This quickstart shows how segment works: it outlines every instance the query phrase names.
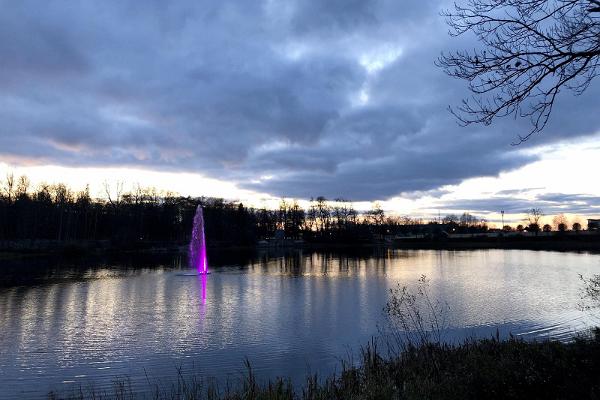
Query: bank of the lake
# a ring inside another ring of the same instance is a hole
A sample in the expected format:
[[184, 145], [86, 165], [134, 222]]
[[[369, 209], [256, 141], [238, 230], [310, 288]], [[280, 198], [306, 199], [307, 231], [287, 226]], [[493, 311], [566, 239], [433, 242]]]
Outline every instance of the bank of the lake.
[[[358, 363], [341, 362], [338, 373], [325, 376], [309, 375], [303, 385], [293, 385], [290, 378], [282, 377], [266, 382], [257, 378], [248, 362], [245, 373], [228, 387], [220, 386], [202, 376], [180, 376], [172, 382], [160, 384], [149, 381], [145, 393], [154, 399], [291, 400], [404, 399], [408, 400], [435, 399], [445, 400], [486, 399], [599, 399], [600, 393], [600, 330], [596, 329], [585, 335], [578, 335], [568, 342], [554, 341], [525, 341], [516, 339], [500, 340], [494, 337], [480, 340], [467, 340], [457, 345], [430, 343], [404, 347], [402, 351], [393, 355], [381, 351], [375, 341], [364, 347]], [[49, 398], [92, 399], [136, 399], [144, 397], [131, 390], [125, 379], [115, 383], [113, 390], [97, 391], [92, 388], [76, 388], [64, 393], [50, 392]]]
[[529, 250], [562, 251], [585, 251], [600, 252], [600, 235], [565, 235], [543, 236], [521, 236], [489, 237], [472, 235], [472, 237], [468, 237], [454, 238], [450, 237], [442, 238], [405, 238], [393, 241], [393, 247], [403, 249], [434, 249], [455, 250], [498, 249]]
[[[208, 248], [231, 251], [304, 249], [310, 251], [333, 251], [351, 248], [387, 248], [408, 249], [458, 250], [496, 249], [600, 252], [600, 232], [590, 232], [562, 234], [555, 232], [550, 235], [516, 235], [504, 236], [470, 235], [422, 237], [393, 237], [377, 240], [335, 241], [307, 241], [297, 240], [265, 241], [249, 244], [240, 244], [225, 242], [208, 242]], [[188, 251], [188, 243], [172, 241], [148, 241], [120, 242], [105, 240], [26, 240], [0, 241], [0, 259], [33, 255], [57, 254], [70, 255], [100, 254], [126, 252], [175, 253]]]

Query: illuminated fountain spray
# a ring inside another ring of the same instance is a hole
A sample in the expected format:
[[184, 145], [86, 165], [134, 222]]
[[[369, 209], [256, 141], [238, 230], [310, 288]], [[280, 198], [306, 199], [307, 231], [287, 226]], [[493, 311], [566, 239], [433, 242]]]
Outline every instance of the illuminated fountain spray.
[[192, 234], [189, 251], [190, 261], [193, 266], [197, 269], [198, 274], [207, 274], [208, 272], [204, 227], [203, 210], [201, 205], [199, 205], [196, 210], [195, 217], [194, 217]]

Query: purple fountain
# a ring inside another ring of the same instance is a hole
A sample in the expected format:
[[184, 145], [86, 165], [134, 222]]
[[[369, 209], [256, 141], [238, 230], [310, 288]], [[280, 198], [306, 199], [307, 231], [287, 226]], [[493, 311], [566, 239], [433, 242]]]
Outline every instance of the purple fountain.
[[206, 251], [205, 236], [204, 227], [203, 210], [201, 205], [199, 205], [196, 210], [195, 217], [194, 216], [192, 235], [189, 250], [190, 263], [197, 269], [198, 274], [208, 274], [208, 269]]

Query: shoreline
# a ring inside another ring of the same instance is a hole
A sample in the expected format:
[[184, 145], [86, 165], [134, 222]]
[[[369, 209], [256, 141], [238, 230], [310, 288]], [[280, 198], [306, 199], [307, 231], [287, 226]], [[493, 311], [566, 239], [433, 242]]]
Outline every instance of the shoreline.
[[[512, 250], [529, 250], [571, 252], [600, 252], [600, 235], [586, 236], [574, 236], [482, 238], [478, 237], [454, 239], [450, 238], [416, 239], [409, 238], [390, 241], [364, 242], [305, 242], [300, 244], [286, 245], [237, 244], [229, 243], [209, 243], [206, 248], [226, 251], [279, 251], [308, 250], [325, 251], [330, 250], [382, 248], [388, 249], [415, 250], [474, 250], [489, 249]], [[13, 241], [0, 241], [0, 260], [46, 255], [78, 255], [128, 253], [181, 253], [187, 251], [188, 244], [179, 242], [154, 242], [112, 243], [107, 240], [62, 241], [42, 240], [26, 240]]]
[[485, 236], [481, 236], [474, 234], [471, 236], [453, 237], [413, 238], [396, 238], [393, 242], [394, 247], [399, 248], [436, 249], [446, 249], [450, 250], [455, 249], [506, 249], [529, 250], [568, 251], [600, 251], [600, 234], [596, 232], [587, 232], [578, 234], [554, 232], [552, 235], [529, 235]]

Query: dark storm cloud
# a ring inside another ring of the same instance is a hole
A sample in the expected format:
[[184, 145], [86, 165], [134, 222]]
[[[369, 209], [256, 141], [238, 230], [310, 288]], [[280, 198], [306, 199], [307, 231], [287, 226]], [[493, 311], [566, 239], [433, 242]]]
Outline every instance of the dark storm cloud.
[[[230, 180], [242, 187], [284, 196], [305, 197], [321, 195], [359, 200], [382, 199], [398, 194], [423, 193], [472, 177], [496, 175], [537, 160], [522, 150], [529, 146], [590, 133], [597, 129], [593, 101], [563, 96], [547, 133], [517, 150], [509, 145], [518, 132], [528, 129], [524, 121], [501, 121], [491, 127], [459, 127], [445, 109], [465, 95], [464, 84], [448, 78], [432, 64], [441, 51], [471, 44], [449, 39], [438, 13], [446, 4], [434, 1], [268, 1], [260, 2], [137, 2], [2, 2], [0, 21], [0, 159], [94, 166], [139, 166], [159, 170], [197, 172], [214, 178]], [[600, 89], [595, 85], [584, 95], [593, 98]]]
[[300, 1], [294, 2], [294, 14], [291, 21], [293, 29], [299, 33], [304, 34], [324, 33], [322, 31], [352, 30], [364, 25], [369, 25], [377, 22], [376, 15], [376, 6], [377, 1], [371, 0], [340, 0], [318, 1]]

